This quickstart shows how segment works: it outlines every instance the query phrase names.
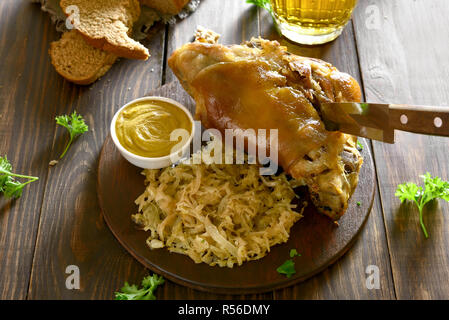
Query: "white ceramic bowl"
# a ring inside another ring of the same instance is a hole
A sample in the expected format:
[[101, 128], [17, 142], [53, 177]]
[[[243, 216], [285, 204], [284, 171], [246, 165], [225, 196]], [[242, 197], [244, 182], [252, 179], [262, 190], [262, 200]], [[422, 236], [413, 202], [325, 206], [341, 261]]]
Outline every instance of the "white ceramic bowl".
[[[167, 167], [173, 164], [173, 160], [177, 160], [189, 150], [191, 142], [195, 133], [195, 127], [193, 117], [186, 107], [174, 100], [163, 97], [144, 97], [130, 101], [117, 111], [111, 122], [110, 130], [112, 138], [121, 155], [129, 162], [138, 167], [145, 169], [158, 169]], [[123, 147], [116, 136], [116, 121], [121, 111], [130, 105], [141, 101], [163, 101], [172, 104], [185, 112], [190, 120], [192, 125], [191, 135], [184, 145], [178, 152], [162, 157], [144, 157], [134, 154]]]

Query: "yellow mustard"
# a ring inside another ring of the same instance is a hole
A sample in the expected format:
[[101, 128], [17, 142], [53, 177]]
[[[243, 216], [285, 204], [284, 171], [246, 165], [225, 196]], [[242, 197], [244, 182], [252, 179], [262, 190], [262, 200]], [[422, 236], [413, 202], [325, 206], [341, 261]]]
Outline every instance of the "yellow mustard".
[[192, 129], [192, 122], [186, 113], [178, 107], [168, 102], [156, 100], [145, 100], [129, 105], [121, 111], [116, 121], [116, 136], [123, 147], [130, 152], [139, 156], [146, 157], [163, 157], [179, 150], [182, 146], [176, 149], [172, 149], [182, 140], [170, 141], [170, 136], [173, 131], [177, 129], [186, 129], [191, 135]]

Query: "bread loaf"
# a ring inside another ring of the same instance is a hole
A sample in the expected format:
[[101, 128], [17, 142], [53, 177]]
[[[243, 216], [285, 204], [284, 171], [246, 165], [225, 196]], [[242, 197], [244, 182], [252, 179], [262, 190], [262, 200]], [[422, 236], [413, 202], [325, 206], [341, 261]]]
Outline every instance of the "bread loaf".
[[106, 73], [117, 59], [115, 54], [95, 48], [88, 44], [80, 34], [75, 29], [64, 33], [60, 40], [51, 43], [49, 51], [52, 63], [58, 73], [69, 81], [82, 85], [86, 85], [91, 84]]
[[60, 0], [61, 7], [66, 14], [70, 16], [69, 6], [77, 6], [79, 13], [79, 23], [74, 23], [75, 28], [81, 33], [89, 44], [99, 49], [113, 53], [118, 56], [133, 59], [139, 59], [144, 60], [148, 59], [149, 55], [148, 49], [138, 42], [130, 38], [133, 24], [140, 17], [140, 5], [138, 0]]

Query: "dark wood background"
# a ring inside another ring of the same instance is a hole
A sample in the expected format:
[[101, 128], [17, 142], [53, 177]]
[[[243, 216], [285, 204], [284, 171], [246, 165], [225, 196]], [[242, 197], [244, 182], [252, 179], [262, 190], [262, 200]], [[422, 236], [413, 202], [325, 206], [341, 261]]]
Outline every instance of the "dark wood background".
[[[111, 299], [124, 282], [138, 283], [148, 272], [122, 248], [105, 225], [99, 207], [96, 192], [96, 181], [98, 157], [114, 112], [127, 101], [141, 96], [175, 78], [166, 65], [166, 58], [174, 49], [191, 40], [194, 29], [200, 24], [221, 33], [223, 43], [237, 43], [259, 35], [271, 39], [278, 39], [294, 53], [322, 58], [356, 77], [362, 85], [366, 101], [436, 105], [449, 105], [449, 23], [449, 5], [446, 0], [360, 0], [352, 20], [338, 39], [332, 43], [316, 47], [296, 46], [278, 37], [267, 13], [239, 0], [204, 0], [196, 13], [173, 26], [157, 25], [146, 43], [153, 55], [148, 62], [121, 60], [99, 81], [89, 87], [79, 87], [64, 80], [53, 70], [47, 53], [50, 42], [60, 38], [48, 16], [28, 0], [1, 0], [0, 8], [0, 155], [7, 155], [17, 172], [39, 176], [41, 180], [28, 186], [19, 200], [10, 201], [0, 197], [0, 299]], [[354, 247], [332, 267], [304, 283], [265, 294], [244, 296], [220, 296], [196, 291], [168, 282], [157, 291], [157, 299], [209, 299], [213, 298], [256, 299], [448, 299], [449, 293], [449, 203], [433, 203], [426, 208], [425, 220], [431, 238], [425, 240], [420, 228], [417, 209], [410, 205], [401, 205], [394, 194], [397, 185], [406, 181], [420, 182], [419, 175], [428, 171], [449, 181], [449, 139], [398, 133], [395, 146], [373, 141], [372, 145], [377, 171], [377, 193], [373, 210], [366, 226]], [[53, 168], [47, 164], [60, 155], [66, 142], [66, 133], [55, 125], [54, 117], [76, 110], [85, 117], [91, 130], [77, 141], [63, 161]], [[65, 286], [67, 265], [78, 265], [81, 273], [81, 290], [68, 290]], [[370, 265], [377, 265], [380, 271], [380, 289], [367, 290], [365, 269]]]

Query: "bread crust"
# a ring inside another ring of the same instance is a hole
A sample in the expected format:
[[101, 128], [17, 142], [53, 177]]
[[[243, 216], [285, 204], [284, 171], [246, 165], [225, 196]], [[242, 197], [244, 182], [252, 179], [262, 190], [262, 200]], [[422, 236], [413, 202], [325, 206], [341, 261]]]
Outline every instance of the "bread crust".
[[[128, 30], [127, 33], [122, 34], [123, 39], [128, 40], [122, 45], [117, 45], [117, 43], [113, 43], [107, 39], [106, 34], [103, 36], [94, 37], [82, 27], [78, 27], [77, 29], [84, 38], [87, 43], [96, 48], [113, 53], [118, 56], [130, 59], [147, 60], [150, 56], [147, 48], [146, 48], [138, 42], [129, 37], [131, 32], [133, 23], [137, 20], [140, 15], [140, 5], [138, 0], [129, 0], [131, 7], [129, 14], [131, 17], [125, 26]], [[69, 16], [66, 11], [66, 9], [71, 3], [67, 0], [60, 0], [60, 5], [66, 15]]]
[[[90, 72], [86, 70], [86, 72], [79, 76], [75, 76], [74, 73], [67, 72], [67, 64], [62, 64], [60, 59], [58, 59], [61, 54], [67, 59], [74, 58], [76, 53], [71, 55], [61, 51], [62, 50], [63, 42], [68, 41], [84, 41], [84, 38], [69, 33], [79, 33], [75, 30], [72, 30], [63, 35], [60, 40], [52, 42], [50, 45], [49, 51], [51, 62], [58, 74], [59, 74], [67, 80], [78, 85], [88, 85], [96, 81], [110, 69], [117, 59], [117, 56], [111, 53], [105, 53], [98, 62], [98, 67]], [[89, 46], [89, 44], [85, 43], [85, 49], [90, 50], [100, 50]], [[69, 65], [76, 65], [76, 62], [70, 62]]]
[[127, 59], [146, 60], [150, 57], [149, 53], [144, 51], [138, 50], [133, 50], [125, 47], [121, 47], [113, 45], [108, 42], [106, 38], [92, 38], [82, 32], [83, 31], [77, 30], [84, 38], [87, 43], [94, 47], [104, 51], [110, 52], [120, 57], [127, 58]]

